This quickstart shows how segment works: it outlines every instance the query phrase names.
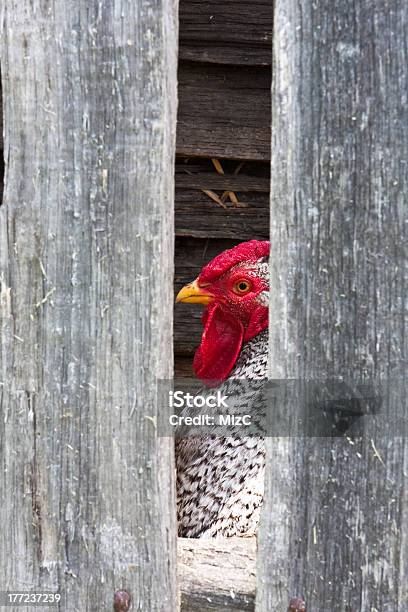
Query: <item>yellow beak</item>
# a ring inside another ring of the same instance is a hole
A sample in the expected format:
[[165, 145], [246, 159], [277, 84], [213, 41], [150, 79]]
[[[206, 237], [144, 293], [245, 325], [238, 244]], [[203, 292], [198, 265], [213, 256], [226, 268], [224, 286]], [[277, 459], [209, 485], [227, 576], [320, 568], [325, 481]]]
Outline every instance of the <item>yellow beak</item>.
[[193, 303], [198, 303], [206, 305], [213, 301], [214, 297], [207, 289], [207, 285], [199, 287], [197, 280], [183, 287], [179, 292], [176, 298], [176, 303], [180, 302]]

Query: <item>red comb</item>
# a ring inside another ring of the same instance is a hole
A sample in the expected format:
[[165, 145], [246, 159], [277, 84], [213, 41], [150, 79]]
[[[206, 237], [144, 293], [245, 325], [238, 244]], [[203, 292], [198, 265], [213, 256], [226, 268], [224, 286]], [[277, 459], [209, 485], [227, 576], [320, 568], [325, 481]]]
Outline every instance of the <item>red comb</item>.
[[268, 257], [270, 250], [270, 241], [265, 241], [252, 240], [240, 244], [222, 253], [209, 262], [202, 270], [198, 278], [200, 282], [208, 282], [218, 277], [227, 271], [232, 267], [237, 264], [244, 261], [257, 261], [263, 257]]

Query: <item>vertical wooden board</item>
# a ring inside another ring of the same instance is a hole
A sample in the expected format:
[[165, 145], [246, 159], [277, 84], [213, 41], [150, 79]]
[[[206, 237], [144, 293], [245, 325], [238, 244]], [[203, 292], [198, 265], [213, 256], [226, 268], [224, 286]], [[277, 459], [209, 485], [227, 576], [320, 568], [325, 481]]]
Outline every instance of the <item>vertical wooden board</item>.
[[[401, 0], [390, 3], [346, 0], [327, 3], [295, 0], [276, 1], [274, 27], [271, 229], [271, 377], [276, 379], [342, 377], [346, 381], [392, 381], [392, 394], [382, 389], [382, 411], [389, 411], [406, 425], [406, 272], [408, 161], [408, 57], [406, 43], [408, 31], [408, 5]], [[380, 417], [363, 419], [361, 438], [307, 438], [296, 435], [297, 405], [281, 405], [286, 437], [268, 439], [268, 462], [265, 503], [259, 543], [257, 610], [264, 612], [287, 610], [291, 597], [305, 596], [308, 611], [391, 612], [407, 608], [408, 526], [408, 446], [406, 437], [389, 434], [389, 419]]]
[[0, 421], [1, 509], [0, 562], [2, 573], [0, 590], [49, 590], [62, 592], [61, 611], [111, 610], [116, 589], [128, 589], [135, 610], [176, 610], [175, 504], [173, 494], [173, 449], [169, 440], [158, 439], [155, 425], [157, 412], [156, 377], [172, 377], [173, 199], [176, 107], [177, 1], [71, 0], [61, 3], [10, 0], [0, 2], [2, 30], [1, 54], [5, 121], [6, 197], [0, 212], [0, 311], [1, 417]]

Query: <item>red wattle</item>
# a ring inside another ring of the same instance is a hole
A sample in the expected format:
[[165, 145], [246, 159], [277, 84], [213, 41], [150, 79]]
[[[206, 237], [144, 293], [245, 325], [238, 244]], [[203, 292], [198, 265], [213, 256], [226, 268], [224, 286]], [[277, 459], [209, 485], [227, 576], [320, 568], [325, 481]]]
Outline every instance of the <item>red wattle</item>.
[[244, 328], [241, 322], [229, 311], [218, 304], [210, 304], [203, 314], [203, 321], [204, 329], [201, 344], [195, 354], [193, 365], [196, 376], [209, 386], [216, 386], [227, 378], [237, 359], [241, 349], [244, 337]]
[[249, 322], [245, 329], [244, 340], [245, 342], [253, 338], [261, 332], [268, 327], [269, 317], [269, 312], [267, 307], [259, 305], [259, 306], [253, 309]]
[[260, 305], [252, 311], [248, 324], [245, 328], [241, 322], [232, 312], [218, 304], [210, 304], [203, 314], [202, 320], [204, 327], [201, 343], [195, 354], [193, 365], [196, 376], [209, 386], [216, 386], [226, 379], [234, 366], [242, 347], [243, 342], [251, 339], [268, 327], [268, 308]]

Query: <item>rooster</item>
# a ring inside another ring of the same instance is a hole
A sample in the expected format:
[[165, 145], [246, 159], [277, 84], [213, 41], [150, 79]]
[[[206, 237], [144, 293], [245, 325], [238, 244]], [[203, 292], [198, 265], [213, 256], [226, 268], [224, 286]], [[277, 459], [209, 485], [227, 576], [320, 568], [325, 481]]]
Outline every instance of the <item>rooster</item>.
[[[262, 380], [267, 374], [268, 336], [269, 242], [252, 240], [225, 251], [216, 257], [203, 268], [195, 281], [183, 287], [175, 301], [206, 305], [202, 319], [204, 328], [200, 345], [195, 354], [193, 365], [196, 376], [209, 387], [228, 388], [229, 395], [235, 389], [240, 401], [245, 402], [244, 394], [239, 394], [239, 379]], [[265, 453], [263, 437], [220, 437], [208, 435], [178, 438], [176, 444], [177, 488], [177, 509], [180, 536], [202, 538], [240, 536], [251, 536], [256, 534], [263, 497]]]

